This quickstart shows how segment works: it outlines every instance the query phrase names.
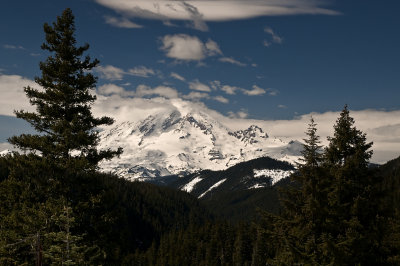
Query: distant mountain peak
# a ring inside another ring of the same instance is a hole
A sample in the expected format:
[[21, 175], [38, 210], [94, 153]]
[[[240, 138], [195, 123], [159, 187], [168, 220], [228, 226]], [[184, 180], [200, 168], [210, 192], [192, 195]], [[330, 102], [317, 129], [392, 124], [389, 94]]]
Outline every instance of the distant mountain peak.
[[255, 125], [251, 125], [248, 129], [235, 131], [236, 132], [228, 132], [228, 134], [235, 137], [245, 143], [250, 144], [258, 143], [260, 141], [256, 138], [260, 138], [265, 139], [269, 137], [267, 133], [263, 133], [265, 132], [259, 126]]
[[157, 110], [140, 120], [126, 121], [104, 130], [100, 134], [100, 148], [111, 148], [120, 147], [124, 148], [124, 153], [118, 158], [102, 162], [101, 166], [103, 170], [113, 172], [132, 180], [143, 180], [165, 175], [182, 175], [206, 169], [215, 170], [222, 170], [241, 162], [265, 156], [292, 161], [299, 156], [294, 153], [293, 145], [280, 139], [272, 138], [258, 125], [254, 124], [245, 129], [233, 131], [228, 128], [210, 115], [203, 111], [192, 110], [189, 105], [179, 102], [171, 102], [171, 106], [168, 110], [163, 109]]

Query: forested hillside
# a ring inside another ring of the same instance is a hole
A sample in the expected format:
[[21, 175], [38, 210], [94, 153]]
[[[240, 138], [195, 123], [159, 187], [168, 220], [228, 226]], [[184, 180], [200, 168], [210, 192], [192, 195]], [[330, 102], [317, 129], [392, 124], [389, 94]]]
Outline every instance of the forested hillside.
[[69, 239], [70, 259], [78, 264], [99, 265], [120, 264], [124, 257], [136, 250], [146, 250], [164, 234], [174, 230], [181, 230], [190, 225], [200, 225], [207, 221], [211, 221], [212, 217], [205, 208], [201, 206], [197, 200], [186, 193], [145, 183], [127, 181], [112, 175], [98, 173], [82, 174], [71, 174], [55, 186], [54, 180], [49, 180], [47, 172], [40, 175], [37, 171], [33, 175], [22, 174], [17, 178], [8, 174], [6, 169], [15, 158], [0, 158], [1, 169], [0, 196], [0, 205], [1, 213], [0, 224], [2, 229], [0, 233], [0, 265], [19, 265], [23, 263], [33, 264], [41, 252], [43, 266], [52, 262], [66, 260], [68, 249], [65, 242]]
[[[267, 157], [260, 158], [240, 163], [225, 170], [217, 171], [206, 170], [180, 178], [167, 185], [178, 189], [185, 190], [196, 197], [217, 216], [226, 218], [231, 221], [250, 221], [254, 219], [258, 216], [260, 210], [268, 211], [274, 213], [278, 213], [280, 208], [278, 191], [280, 187], [287, 185], [288, 180], [283, 177], [290, 175], [295, 169], [294, 165]], [[266, 175], [256, 176], [255, 173], [264, 171]], [[282, 179], [273, 180], [272, 175], [278, 175]]]

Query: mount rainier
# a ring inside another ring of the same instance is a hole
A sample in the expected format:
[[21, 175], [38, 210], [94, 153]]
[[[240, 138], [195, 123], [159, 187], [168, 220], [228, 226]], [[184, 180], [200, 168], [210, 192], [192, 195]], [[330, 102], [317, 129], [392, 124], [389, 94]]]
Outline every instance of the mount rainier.
[[268, 135], [268, 130], [254, 124], [240, 130], [233, 130], [218, 120], [212, 112], [207, 112], [208, 109], [200, 108], [192, 102], [176, 99], [159, 99], [161, 108], [154, 108], [140, 119], [132, 119], [117, 123], [111, 127], [105, 128], [100, 132], [100, 143], [99, 148], [109, 148], [122, 147], [125, 151], [120, 157], [101, 163], [101, 170], [112, 172], [127, 179], [145, 181], [161, 176], [190, 174], [204, 169], [217, 170], [223, 170], [238, 163], [265, 156], [289, 162], [293, 162], [299, 158], [302, 146], [300, 142]]

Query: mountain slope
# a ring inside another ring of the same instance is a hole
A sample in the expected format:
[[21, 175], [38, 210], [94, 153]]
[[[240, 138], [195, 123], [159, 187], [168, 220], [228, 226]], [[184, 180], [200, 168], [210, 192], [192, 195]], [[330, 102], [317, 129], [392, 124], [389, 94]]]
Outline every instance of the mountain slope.
[[253, 218], [257, 213], [258, 209], [266, 210], [272, 212], [278, 212], [279, 206], [278, 187], [285, 186], [288, 182], [288, 177], [296, 170], [293, 166], [286, 162], [279, 161], [268, 157], [263, 157], [240, 163], [225, 170], [215, 171], [208, 170], [178, 178], [168, 186], [185, 191], [200, 199], [211, 210], [218, 216], [226, 218], [230, 220], [237, 221], [249, 219]]
[[124, 152], [121, 157], [102, 163], [102, 170], [110, 171], [131, 180], [149, 180], [159, 176], [176, 175], [184, 175], [207, 169], [216, 171], [225, 169], [238, 163], [265, 156], [292, 162], [298, 158], [302, 145], [298, 141], [284, 140], [269, 136], [265, 130], [256, 125], [240, 130], [231, 130], [221, 123], [209, 113], [194, 107], [193, 103], [177, 99], [167, 101], [168, 108], [155, 109], [143, 119], [122, 122], [113, 127], [103, 130], [100, 134], [100, 148], [114, 148], [119, 146], [124, 148]]

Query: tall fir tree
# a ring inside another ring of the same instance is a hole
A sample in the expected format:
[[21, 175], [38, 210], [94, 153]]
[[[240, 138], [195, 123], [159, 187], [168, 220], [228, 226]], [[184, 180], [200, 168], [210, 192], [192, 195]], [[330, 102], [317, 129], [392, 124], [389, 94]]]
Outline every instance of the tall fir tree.
[[109, 117], [96, 118], [92, 115], [91, 106], [97, 98], [90, 92], [96, 86], [96, 78], [89, 71], [99, 64], [98, 59], [93, 60], [88, 56], [83, 57], [83, 53], [88, 50], [90, 45], [76, 46], [74, 18], [71, 9], [66, 9], [53, 25], [44, 24], [44, 29], [46, 36], [46, 42], [42, 44], [41, 48], [50, 52], [51, 54], [46, 61], [40, 63], [41, 77], [36, 77], [34, 81], [44, 89], [37, 89], [27, 86], [24, 90], [31, 104], [36, 106], [36, 112], [16, 111], [16, 116], [29, 122], [40, 134], [35, 135], [27, 134], [11, 137], [8, 142], [23, 150], [37, 152], [50, 163], [66, 169], [75, 169], [92, 170], [96, 169], [98, 162], [104, 159], [109, 159], [122, 153], [122, 149], [114, 150], [97, 150], [99, 138], [96, 128], [102, 125], [112, 125], [113, 119]]
[[299, 174], [293, 177], [300, 183], [302, 204], [297, 211], [301, 213], [300, 218], [301, 222], [299, 223], [300, 227], [296, 228], [297, 233], [298, 231], [303, 238], [297, 244], [302, 245], [303, 259], [308, 262], [316, 265], [325, 263], [325, 258], [321, 249], [321, 237], [325, 227], [324, 223], [327, 213], [327, 199], [326, 195], [329, 187], [329, 181], [321, 165], [322, 161], [322, 147], [320, 138], [317, 134], [317, 125], [312, 117], [306, 132], [308, 138], [304, 142], [301, 161], [303, 162], [298, 164]]
[[[95, 176], [99, 161], [120, 155], [123, 149], [111, 150], [98, 150], [99, 135], [96, 127], [113, 124], [113, 119], [107, 117], [95, 118], [91, 111], [91, 106], [97, 98], [90, 92], [95, 88], [96, 78], [89, 72], [100, 62], [82, 54], [88, 50], [89, 45], [76, 46], [74, 18], [71, 9], [66, 9], [52, 25], [44, 24], [46, 39], [41, 48], [51, 53], [47, 60], [40, 63], [41, 76], [34, 79], [41, 89], [26, 87], [24, 90], [31, 104], [36, 107], [36, 112], [16, 111], [16, 116], [27, 121], [37, 130], [38, 134], [24, 134], [10, 138], [9, 142], [24, 151], [24, 154], [16, 153], [8, 159], [8, 176], [0, 180], [0, 191], [3, 191], [0, 202], [1, 224], [0, 256], [7, 262], [19, 264], [27, 263], [40, 265], [46, 260], [46, 264], [55, 263], [61, 256], [63, 262], [73, 263], [79, 258], [83, 258], [90, 249], [96, 250], [93, 245], [76, 241], [85, 237], [84, 232], [77, 232], [81, 225], [72, 217], [65, 218], [62, 214], [67, 205], [70, 216], [73, 208], [88, 201], [88, 197], [96, 196], [93, 190], [85, 195], [79, 194], [77, 188], [85, 189], [84, 179]], [[66, 221], [68, 230], [60, 226], [61, 217]], [[70, 245], [66, 248], [64, 244], [65, 239], [70, 239]], [[70, 254], [70, 260], [62, 258], [65, 254]]]
[[281, 223], [279, 231], [282, 231], [282, 250], [278, 252], [277, 261], [284, 264], [302, 263], [313, 264], [313, 265], [324, 264], [324, 256], [321, 247], [321, 237], [324, 230], [324, 222], [327, 212], [327, 204], [326, 195], [329, 184], [323, 169], [321, 166], [322, 160], [322, 147], [320, 144], [320, 138], [317, 134], [316, 123], [312, 117], [305, 133], [309, 137], [304, 140], [301, 163], [298, 163], [298, 172], [291, 177], [295, 184], [282, 190], [283, 211], [279, 223]]
[[329, 213], [327, 219], [327, 227], [324, 236], [325, 252], [333, 264], [359, 264], [364, 265], [369, 264], [376, 265], [382, 263], [381, 236], [379, 229], [378, 213], [379, 199], [377, 191], [380, 180], [374, 175], [369, 167], [369, 160], [372, 155], [371, 147], [373, 142], [367, 142], [366, 134], [357, 129], [354, 125], [355, 121], [350, 115], [347, 104], [342, 111], [334, 126], [334, 136], [328, 138], [329, 144], [324, 151], [324, 165], [331, 180], [328, 196]]

